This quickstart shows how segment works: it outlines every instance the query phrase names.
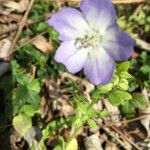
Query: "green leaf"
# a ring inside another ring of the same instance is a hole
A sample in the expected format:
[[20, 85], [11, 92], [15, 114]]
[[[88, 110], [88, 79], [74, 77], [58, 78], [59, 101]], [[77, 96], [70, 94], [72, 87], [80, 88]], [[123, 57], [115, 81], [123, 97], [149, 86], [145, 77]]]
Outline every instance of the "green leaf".
[[107, 83], [109, 84], [103, 85], [98, 86], [99, 94], [106, 94], [112, 90], [113, 86], [113, 84], [111, 83]]
[[100, 96], [100, 91], [99, 90], [96, 90], [92, 91], [92, 97], [91, 95], [92, 99], [93, 100], [98, 101], [96, 100], [100, 100], [104, 97], [101, 95]]
[[40, 92], [41, 88], [40, 81], [39, 83], [38, 79], [34, 79], [32, 80], [31, 81], [31, 82], [27, 84], [27, 88], [38, 93]]
[[111, 105], [117, 106], [121, 104], [123, 104], [124, 100], [130, 100], [132, 97], [128, 92], [119, 90], [115, 90], [117, 91], [114, 91], [110, 93], [109, 93], [108, 97], [109, 101], [113, 104]]
[[121, 107], [122, 114], [127, 118], [129, 119], [135, 117], [136, 112], [135, 109], [134, 105], [130, 102], [133, 100], [129, 101], [124, 101], [124, 103]]
[[20, 114], [16, 116], [13, 118], [13, 125], [16, 131], [22, 136], [24, 136], [28, 130], [28, 129], [32, 127], [32, 121], [30, 117], [24, 114]]
[[59, 145], [58, 145], [52, 150], [62, 150], [62, 147]]
[[149, 65], [145, 65], [141, 67], [140, 70], [145, 74], [150, 73], [150, 66]]
[[118, 84], [119, 82], [119, 77], [116, 75], [114, 75], [112, 80], [110, 81], [112, 82], [114, 86]]
[[129, 86], [128, 85], [128, 81], [125, 79], [121, 79], [116, 87], [119, 89], [123, 90], [127, 90]]
[[23, 113], [31, 117], [33, 117], [37, 112], [37, 110], [31, 105], [24, 105], [19, 109], [19, 113]]
[[88, 119], [87, 121], [88, 125], [92, 128], [97, 128], [97, 126], [96, 122], [92, 119]]
[[12, 100], [13, 104], [13, 113], [14, 115], [19, 111], [17, 110], [23, 106], [23, 105], [27, 103], [33, 105], [35, 109], [38, 109], [39, 107], [39, 101], [40, 99], [39, 94], [34, 91], [30, 90], [25, 86], [20, 86], [16, 88], [13, 93], [13, 102]]
[[140, 55], [140, 57], [145, 64], [148, 58], [148, 56], [147, 52], [142, 52]]
[[30, 81], [28, 76], [27, 75], [26, 73], [25, 75], [25, 70], [21, 68], [19, 64], [18, 64], [16, 60], [12, 60], [11, 63], [11, 68], [14, 82], [16, 80], [20, 85], [24, 85], [28, 83]]
[[79, 110], [82, 114], [86, 114], [87, 110], [87, 105], [81, 102], [78, 102], [78, 112]]
[[103, 118], [109, 115], [111, 113], [106, 110], [103, 111], [98, 113], [98, 116], [101, 118]]
[[128, 79], [132, 77], [132, 75], [127, 72], [120, 72], [120, 77], [123, 78]]
[[48, 24], [46, 23], [40, 22], [42, 23], [39, 23], [37, 27], [37, 31], [41, 32], [45, 31], [48, 27]]
[[117, 64], [117, 72], [120, 72], [118, 73], [123, 72], [128, 70], [130, 66], [130, 62], [128, 61], [124, 62], [123, 62], [119, 64]]
[[132, 100], [131, 101], [133, 105], [137, 108], [141, 110], [144, 110], [148, 107], [149, 103], [145, 96], [140, 93], [135, 93], [134, 95], [133, 93]]
[[66, 150], [77, 150], [78, 148], [78, 143], [76, 139], [74, 139], [76, 138], [72, 139], [69, 143], [66, 148]]
[[59, 39], [57, 39], [59, 34], [58, 33], [57, 31], [50, 27], [48, 29], [49, 35], [52, 40], [57, 41]]

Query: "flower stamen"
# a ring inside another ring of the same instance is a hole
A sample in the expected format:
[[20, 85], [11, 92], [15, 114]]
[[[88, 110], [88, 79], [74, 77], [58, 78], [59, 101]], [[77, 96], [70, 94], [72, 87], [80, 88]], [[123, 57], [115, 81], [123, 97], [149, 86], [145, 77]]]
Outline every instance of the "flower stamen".
[[93, 32], [89, 32], [88, 34], [85, 34], [83, 38], [76, 38], [75, 43], [75, 47], [78, 49], [87, 48], [91, 47], [95, 47], [99, 45], [101, 41], [101, 37], [99, 33], [100, 32], [95, 31], [91, 31]]

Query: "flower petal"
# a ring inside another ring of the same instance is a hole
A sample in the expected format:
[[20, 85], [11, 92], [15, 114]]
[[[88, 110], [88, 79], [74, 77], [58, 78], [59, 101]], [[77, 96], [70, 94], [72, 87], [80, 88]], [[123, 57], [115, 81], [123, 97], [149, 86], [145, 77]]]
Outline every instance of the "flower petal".
[[60, 11], [52, 15], [52, 17], [47, 21], [49, 25], [53, 26], [57, 32], [58, 31], [60, 34], [59, 39], [63, 41], [65, 40], [72, 39], [73, 39], [79, 36], [84, 33], [87, 28], [88, 28], [88, 24], [87, 23], [83, 17], [81, 12], [79, 10], [72, 8], [62, 8]]
[[112, 58], [118, 61], [122, 61], [126, 60], [130, 58], [132, 54], [134, 45], [135, 43], [132, 39], [126, 32], [122, 32], [117, 25], [114, 25], [110, 27], [106, 30], [105, 36], [103, 37], [103, 41], [102, 43], [103, 47]]
[[64, 64], [73, 54], [77, 52], [77, 50], [74, 45], [75, 41], [76, 40], [69, 40], [71, 41], [66, 41], [62, 42], [60, 46], [57, 50], [55, 54], [54, 58], [56, 61]]
[[84, 68], [84, 72], [87, 77], [91, 83], [95, 84], [96, 85], [100, 84], [104, 84], [108, 83], [111, 79], [113, 75], [114, 67], [115, 62], [114, 61], [105, 51], [102, 47], [98, 47], [100, 48], [94, 49], [94, 51], [89, 54], [86, 62]]
[[98, 29], [102, 34], [108, 26], [112, 24], [116, 21], [116, 13], [112, 4], [111, 0], [84, 0], [81, 2], [80, 9], [82, 10], [87, 21], [92, 27]]
[[76, 73], [80, 71], [84, 66], [88, 55], [88, 50], [86, 49], [83, 49], [79, 50], [66, 61], [65, 65], [68, 71], [72, 73]]
[[77, 50], [74, 45], [75, 41], [73, 40], [71, 41], [64, 41], [60, 46], [56, 52], [55, 57], [55, 59], [56, 61], [64, 64], [69, 72], [74, 73], [75, 73], [81, 70], [83, 67], [85, 63], [87, 57], [88, 51], [88, 49], [83, 49]]

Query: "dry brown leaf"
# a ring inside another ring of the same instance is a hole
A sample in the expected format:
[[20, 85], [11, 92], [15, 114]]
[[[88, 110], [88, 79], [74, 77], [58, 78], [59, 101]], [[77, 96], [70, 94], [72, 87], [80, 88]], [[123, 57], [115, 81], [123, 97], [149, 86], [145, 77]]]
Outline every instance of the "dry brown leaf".
[[69, 117], [67, 116], [74, 114], [74, 112], [73, 107], [64, 99], [60, 98], [58, 99], [62, 106], [61, 107], [61, 111], [62, 115], [66, 116], [64, 117]]
[[4, 23], [5, 24], [13, 22], [14, 24], [14, 22], [19, 23], [21, 21], [22, 17], [22, 16], [23, 15], [19, 14], [12, 13], [8, 15], [4, 15], [0, 14], [0, 23]]
[[37, 37], [30, 42], [34, 45], [34, 46], [40, 50], [45, 53], [52, 51], [53, 47], [50, 41], [47, 41], [44, 36], [40, 35], [37, 35], [39, 36], [35, 36]]
[[109, 144], [111, 143], [106, 143], [105, 150], [119, 150], [118, 146], [115, 144], [113, 143]]
[[0, 58], [4, 59], [5, 61], [9, 55], [9, 51], [10, 51], [11, 44], [10, 40], [7, 39], [3, 39], [0, 43]]
[[110, 112], [111, 116], [106, 118], [109, 120], [110, 119], [112, 121], [120, 121], [120, 111], [118, 107], [114, 106], [106, 99], [105, 98], [103, 102], [108, 112]]
[[[147, 132], [147, 136], [150, 137], [150, 116], [148, 115], [147, 117], [141, 120], [141, 123], [145, 128]], [[149, 104], [149, 105], [145, 110], [141, 111], [140, 112], [140, 113], [145, 114], [149, 114], [150, 112], [150, 104], [148, 96], [148, 93], [146, 88], [145, 87], [142, 91], [142, 93], [146, 98]]]
[[86, 137], [84, 141], [85, 149], [88, 150], [103, 150], [102, 145], [102, 143], [98, 135], [97, 134], [93, 134], [95, 135], [92, 135], [88, 137]]
[[[21, 13], [22, 13], [27, 9], [29, 4], [29, 0], [21, 0], [18, 2], [12, 1], [8, 1], [3, 4], [0, 8], [0, 13], [4, 14], [8, 14], [14, 11]], [[3, 7], [4, 5], [4, 9]]]

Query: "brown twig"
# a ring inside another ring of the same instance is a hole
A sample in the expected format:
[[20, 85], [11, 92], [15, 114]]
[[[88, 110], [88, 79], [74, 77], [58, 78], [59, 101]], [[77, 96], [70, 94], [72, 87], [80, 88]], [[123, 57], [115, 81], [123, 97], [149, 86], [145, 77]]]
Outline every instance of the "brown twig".
[[19, 29], [18, 30], [15, 38], [10, 49], [10, 51], [9, 55], [11, 55], [15, 50], [15, 46], [17, 42], [17, 40], [18, 40], [23, 28], [24, 27], [27, 20], [27, 18], [31, 9], [33, 4], [35, 0], [31, 0], [30, 4], [29, 4], [28, 8], [25, 13], [23, 18], [19, 26]]
[[110, 130], [108, 126], [107, 128], [107, 126], [102, 124], [101, 121], [100, 121], [97, 119], [93, 118], [100, 127], [111, 137], [112, 137], [115, 142], [118, 142], [116, 143], [120, 145], [125, 149], [129, 149], [129, 148], [126, 143], [125, 143], [120, 139], [119, 135], [114, 133], [114, 131]]
[[128, 142], [138, 150], [142, 150], [140, 147], [133, 142], [127, 137], [118, 129], [114, 126], [110, 124], [106, 121], [105, 120], [105, 125], [109, 127], [110, 127], [120, 135], [122, 139], [126, 140]]
[[135, 38], [136, 44], [137, 46], [145, 50], [150, 52], [150, 44], [138, 38]]
[[110, 125], [116, 125], [121, 124], [125, 124], [133, 122], [144, 119], [148, 117], [150, 117], [150, 114], [146, 114], [146, 115], [141, 116], [128, 120], [121, 121], [117, 122], [109, 122]]
[[[2, 35], [7, 34], [18, 29], [19, 25], [17, 24], [11, 24], [11, 26], [7, 29], [0, 31], [0, 37]], [[27, 22], [28, 25], [31, 25], [39, 22], [40, 21], [42, 20], [37, 20], [33, 21], [29, 20]]]
[[[34, 24], [38, 23], [42, 21], [44, 21], [50, 18], [51, 17], [51, 13], [47, 13], [49, 14], [44, 15], [44, 18], [32, 21], [33, 20], [27, 20], [26, 23], [29, 27], [30, 26]], [[17, 24], [11, 24], [11, 26], [7, 29], [0, 31], [0, 36], [6, 34], [7, 34], [18, 29], [19, 25]]]
[[146, 0], [113, 0], [112, 2], [115, 4], [121, 3], [123, 4], [127, 3], [125, 4], [132, 3], [137, 3], [146, 2]]

